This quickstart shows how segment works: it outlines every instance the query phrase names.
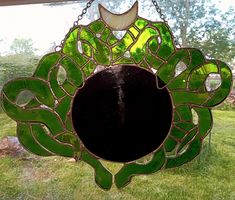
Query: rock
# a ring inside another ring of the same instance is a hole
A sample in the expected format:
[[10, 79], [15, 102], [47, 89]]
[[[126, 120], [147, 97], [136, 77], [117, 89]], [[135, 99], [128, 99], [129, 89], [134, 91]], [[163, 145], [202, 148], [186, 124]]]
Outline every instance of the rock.
[[17, 137], [11, 136], [7, 136], [1, 139], [0, 140], [0, 157], [2, 156], [9, 155], [15, 157], [21, 157], [25, 155], [26, 153], [26, 149], [25, 151], [23, 147], [20, 143]]

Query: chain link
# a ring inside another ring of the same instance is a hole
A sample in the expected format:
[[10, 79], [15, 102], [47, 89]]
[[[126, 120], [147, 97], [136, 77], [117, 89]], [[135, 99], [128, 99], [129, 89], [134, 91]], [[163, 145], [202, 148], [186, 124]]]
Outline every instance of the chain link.
[[163, 14], [161, 9], [156, 0], [152, 0], [153, 5], [155, 6], [156, 10], [159, 14], [160, 16], [160, 20], [161, 18], [164, 22], [165, 23], [168, 25], [168, 21], [166, 20], [166, 16]]
[[[159, 14], [160, 15], [160, 19], [162, 19], [164, 23], [165, 23], [169, 26], [168, 22], [165, 15], [163, 14], [161, 9], [159, 5], [156, 0], [152, 0], [153, 5], [155, 6], [156, 10]], [[173, 36], [174, 42], [175, 40], [176, 45], [180, 45], [178, 46], [181, 47], [181, 45], [177, 39]]]
[[[76, 26], [78, 25], [79, 21], [83, 19], [83, 17], [87, 12], [89, 8], [90, 8], [92, 4], [95, 0], [89, 0], [86, 5], [84, 9], [82, 11], [80, 15], [78, 15], [77, 20], [73, 23], [73, 27], [70, 29], [72, 29]], [[55, 48], [55, 51], [60, 51], [63, 46], [64, 42], [64, 40], [62, 40], [59, 46], [58, 44]]]

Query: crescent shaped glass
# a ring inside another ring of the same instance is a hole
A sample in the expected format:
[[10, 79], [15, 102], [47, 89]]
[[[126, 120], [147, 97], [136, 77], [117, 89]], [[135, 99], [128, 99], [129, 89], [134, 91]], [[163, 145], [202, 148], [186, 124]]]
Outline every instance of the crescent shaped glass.
[[[17, 134], [21, 143], [28, 151], [41, 156], [51, 156], [56, 155], [75, 158], [76, 160], [85, 162], [94, 168], [96, 183], [102, 188], [107, 190], [111, 188], [113, 183], [119, 188], [126, 186], [134, 175], [149, 174], [165, 169], [177, 167], [194, 159], [200, 152], [203, 140], [212, 128], [212, 119], [211, 108], [219, 104], [228, 96], [232, 83], [232, 74], [229, 67], [223, 61], [206, 59], [200, 50], [192, 48], [177, 48], [174, 43], [170, 29], [167, 24], [160, 22], [155, 22], [136, 16], [134, 20], [126, 29], [125, 35], [120, 39], [116, 38], [111, 27], [101, 18], [85, 26], [79, 25], [71, 29], [65, 37], [65, 41], [61, 50], [45, 55], [39, 63], [33, 77], [15, 79], [5, 84], [1, 92], [2, 105], [7, 115], [17, 122]], [[221, 78], [221, 85], [216, 89], [208, 92], [205, 84], [207, 77], [211, 74], [219, 74]], [[123, 163], [122, 168], [114, 175], [102, 164], [103, 160], [108, 160]], [[27, 104], [19, 105], [16, 100], [20, 93], [26, 90], [32, 92], [35, 96]], [[58, 79], [60, 68], [66, 72], [66, 77], [61, 83]], [[176, 73], [178, 64], [183, 64], [186, 68], [180, 73]], [[147, 163], [140, 162], [146, 155], [149, 159]], [[192, 110], [196, 113], [198, 120], [195, 122]]]

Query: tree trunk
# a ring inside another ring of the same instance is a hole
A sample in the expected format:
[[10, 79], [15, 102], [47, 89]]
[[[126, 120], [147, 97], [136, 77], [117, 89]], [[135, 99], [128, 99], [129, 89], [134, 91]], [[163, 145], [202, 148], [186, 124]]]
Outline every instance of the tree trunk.
[[187, 26], [186, 25], [182, 23], [180, 27], [180, 37], [182, 41], [182, 46], [185, 47], [187, 46]]
[[180, 37], [182, 41], [182, 45], [183, 47], [187, 47], [188, 43], [187, 37], [189, 22], [190, 7], [190, 3], [189, 0], [184, 0], [183, 5], [183, 6], [185, 9], [185, 13], [181, 13], [183, 14], [182, 18], [184, 19], [182, 23], [180, 25]]

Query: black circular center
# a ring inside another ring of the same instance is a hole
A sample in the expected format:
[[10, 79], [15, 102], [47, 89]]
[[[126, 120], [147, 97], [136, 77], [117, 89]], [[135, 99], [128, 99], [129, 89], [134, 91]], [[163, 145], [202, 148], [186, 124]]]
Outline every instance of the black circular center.
[[157, 84], [162, 86], [165, 84], [152, 73], [138, 67], [123, 65], [108, 68], [95, 74], [86, 81], [84, 87], [79, 89], [74, 99], [72, 110], [72, 118], [74, 128], [85, 147], [93, 154], [101, 158], [112, 161], [121, 162], [127, 162], [136, 160], [156, 150], [162, 143], [166, 137], [171, 126], [172, 118], [172, 104], [168, 89], [158, 89]]

